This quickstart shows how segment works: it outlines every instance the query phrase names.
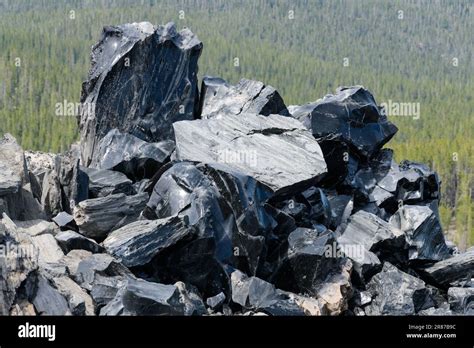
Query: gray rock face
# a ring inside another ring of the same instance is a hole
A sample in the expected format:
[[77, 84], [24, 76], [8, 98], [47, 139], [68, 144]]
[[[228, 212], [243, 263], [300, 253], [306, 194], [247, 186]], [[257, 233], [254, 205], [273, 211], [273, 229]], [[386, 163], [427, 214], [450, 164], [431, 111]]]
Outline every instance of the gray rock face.
[[418, 206], [404, 205], [399, 210], [390, 220], [391, 224], [405, 233], [409, 247], [409, 259], [419, 261], [439, 261], [450, 257], [450, 250], [446, 244], [442, 228], [437, 216], [429, 207], [423, 206]]
[[68, 302], [70, 310], [72, 315], [95, 315], [95, 310], [94, 305], [91, 297], [77, 284], [67, 276], [60, 277], [53, 278], [53, 285], [57, 290]]
[[68, 230], [69, 231], [64, 231], [60, 232], [55, 236], [56, 240], [64, 253], [68, 254], [71, 250], [78, 249], [87, 250], [93, 253], [101, 253], [105, 249], [92, 239], [85, 237], [77, 232]]
[[96, 155], [98, 142], [113, 128], [117, 128], [120, 132], [131, 134], [145, 141], [154, 142], [172, 139], [173, 135], [171, 124], [179, 120], [192, 119], [198, 106], [197, 69], [197, 62], [202, 49], [202, 44], [192, 32], [187, 29], [177, 32], [173, 23], [155, 28], [148, 21], [104, 28], [101, 40], [93, 47], [91, 59], [92, 65], [87, 81], [83, 85], [81, 100], [83, 104], [80, 121], [82, 160], [83, 165], [88, 166]]
[[196, 232], [195, 228], [189, 226], [185, 218], [181, 217], [172, 217], [164, 219], [136, 221], [112, 232], [112, 233], [102, 242], [108, 253], [121, 260], [125, 266], [130, 267], [144, 265], [151, 261], [151, 259], [165, 249], [185, 239], [190, 239]]
[[180, 294], [178, 288], [173, 285], [167, 285], [145, 281], [140, 279], [129, 279], [124, 287], [117, 293], [116, 298], [101, 310], [101, 315], [117, 314], [128, 315], [185, 315], [185, 307], [180, 301]]
[[19, 231], [26, 233], [31, 236], [35, 236], [39, 235], [46, 234], [56, 235], [61, 230], [57, 227], [55, 223], [37, 219], [36, 220], [18, 221], [14, 221]]
[[40, 315], [69, 315], [71, 314], [67, 300], [43, 277], [39, 277], [38, 281], [36, 294], [33, 300], [33, 305], [35, 306], [36, 312]]
[[109, 232], [137, 219], [141, 212], [145, 207], [148, 200], [148, 194], [144, 193], [131, 196], [127, 196], [122, 193], [94, 199], [90, 199], [83, 201], [76, 206], [74, 210], [74, 219], [78, 226], [81, 233], [88, 237], [100, 240], [105, 238]]
[[423, 272], [427, 277], [431, 281], [442, 287], [447, 287], [451, 284], [462, 281], [470, 281], [474, 271], [474, 248], [466, 252], [438, 262], [431, 266], [424, 269]]
[[21, 185], [21, 180], [20, 176], [11, 170], [6, 163], [0, 161], [0, 196], [1, 196], [18, 192]]
[[95, 151], [95, 155], [90, 164], [91, 167], [102, 169], [109, 169], [123, 173], [128, 177], [134, 180], [140, 180], [144, 178], [150, 178], [169, 158], [175, 147], [173, 140], [167, 140], [153, 143], [144, 141], [133, 135], [126, 133], [122, 133], [116, 129], [112, 129], [99, 141]]
[[448, 289], [448, 298], [451, 310], [456, 313], [467, 315], [474, 315], [474, 288], [472, 287], [466, 288], [456, 287], [452, 287]]
[[0, 315], [8, 315], [13, 304], [18, 295], [19, 290], [22, 284], [29, 281], [35, 282], [36, 278], [36, 271], [38, 268], [38, 251], [32, 241], [30, 236], [23, 232], [18, 231], [14, 223], [3, 213], [3, 217], [0, 221], [0, 246], [5, 255], [0, 258]]
[[52, 219], [55, 224], [61, 229], [65, 229], [65, 228], [69, 227], [73, 228], [75, 225], [74, 217], [72, 215], [65, 212], [61, 212], [53, 218]]
[[98, 169], [81, 167], [81, 169], [88, 175], [89, 179], [89, 198], [96, 198], [103, 197], [107, 196], [111, 194], [123, 193], [127, 195], [130, 195], [134, 193], [134, 191], [131, 180], [127, 178], [127, 176], [119, 172], [108, 170], [100, 170]]
[[184, 315], [188, 316], [199, 315], [203, 315], [207, 313], [207, 311], [203, 301], [201, 297], [200, 297], [196, 288], [190, 285], [186, 285], [186, 284], [182, 282], [178, 282], [173, 285], [178, 289], [180, 298], [179, 300], [184, 306]]
[[354, 268], [364, 277], [369, 277], [379, 270], [382, 266], [377, 254], [382, 256], [398, 252], [402, 254], [406, 244], [404, 233], [375, 215], [365, 211], [358, 211], [349, 218], [345, 229], [343, 230], [342, 235], [336, 239], [341, 249], [354, 263]]
[[61, 155], [52, 155], [51, 160], [53, 163], [52, 168], [43, 172], [41, 176], [35, 177], [39, 185], [39, 180], [42, 176], [41, 187], [41, 195], [40, 202], [48, 217], [54, 216], [63, 211], [70, 213], [75, 205], [88, 197], [88, 177], [79, 167], [79, 159], [75, 153], [71, 152]]
[[271, 306], [277, 302], [277, 297], [276, 290], [274, 285], [256, 277], [248, 277], [240, 271], [235, 271], [231, 274], [232, 294], [232, 301], [240, 305], [245, 308], [263, 308]]
[[129, 270], [110, 255], [106, 254], [94, 254], [80, 261], [78, 263], [74, 278], [78, 284], [85, 289], [90, 291], [93, 286], [97, 275], [110, 277], [117, 276], [130, 276], [131, 274]]
[[320, 147], [310, 134], [298, 121], [291, 118], [277, 115], [262, 116], [253, 114], [242, 114], [238, 115], [226, 115], [220, 118], [177, 122], [173, 125], [176, 138], [176, 159], [186, 161], [194, 161], [209, 164], [223, 164], [234, 170], [253, 177], [273, 190], [278, 193], [285, 193], [315, 183], [326, 171], [326, 165]]
[[213, 118], [220, 114], [230, 113], [236, 115], [243, 113], [261, 114], [262, 115], [278, 114], [286, 116], [290, 115], [281, 96], [273, 87], [264, 85], [262, 82], [243, 79], [235, 86], [230, 85], [221, 78], [215, 77], [205, 76], [202, 81], [201, 90], [201, 104], [200, 117], [204, 119]]
[[60, 261], [64, 255], [63, 251], [62, 251], [57, 242], [53, 236], [49, 234], [43, 234], [41, 235], [32, 237], [32, 242], [39, 251], [39, 256], [38, 260], [40, 266], [48, 263], [56, 263]]
[[226, 299], [225, 293], [221, 292], [216, 295], [208, 298], [206, 300], [206, 304], [212, 309], [218, 309], [223, 304]]
[[95, 304], [99, 307], [103, 307], [109, 303], [114, 299], [118, 292], [123, 286], [127, 280], [122, 276], [101, 276], [100, 274], [96, 274], [94, 280], [90, 293], [93, 299]]
[[372, 302], [365, 308], [365, 312], [369, 315], [414, 315], [417, 311], [421, 310], [420, 306], [425, 302], [426, 290], [425, 283], [421, 280], [399, 270], [388, 262], [385, 262], [382, 271], [374, 276], [368, 284], [368, 290], [372, 296]]

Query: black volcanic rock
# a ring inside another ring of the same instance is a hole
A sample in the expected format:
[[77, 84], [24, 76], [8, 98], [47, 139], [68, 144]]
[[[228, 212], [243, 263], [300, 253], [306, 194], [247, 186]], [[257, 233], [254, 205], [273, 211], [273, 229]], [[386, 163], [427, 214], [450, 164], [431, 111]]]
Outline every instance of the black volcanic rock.
[[367, 286], [369, 292], [372, 296], [372, 302], [365, 308], [365, 312], [370, 315], [413, 315], [420, 310], [425, 309], [423, 306], [427, 301], [426, 297], [430, 295], [426, 288], [425, 283], [421, 280], [399, 270], [394, 266], [385, 261], [382, 271], [373, 277]]
[[171, 217], [166, 219], [137, 221], [122, 227], [110, 233], [103, 243], [108, 253], [121, 260], [124, 265], [128, 267], [143, 265], [147, 264], [155, 256], [163, 250], [186, 238], [190, 239], [195, 232], [194, 228], [188, 225], [186, 221], [187, 217]]
[[111, 194], [122, 193], [129, 195], [134, 193], [132, 182], [126, 175], [116, 171], [96, 169], [92, 168], [88, 168], [82, 167], [81, 169], [88, 175], [89, 179], [89, 198], [95, 198], [107, 196]]
[[235, 86], [230, 85], [221, 78], [215, 77], [205, 76], [202, 81], [201, 90], [201, 104], [200, 117], [204, 119], [209, 118], [214, 118], [221, 114], [225, 114], [230, 113], [236, 115], [243, 113], [261, 114], [262, 115], [278, 114], [286, 116], [290, 115], [280, 94], [272, 87], [258, 81], [243, 79]]
[[184, 29], [178, 32], [172, 22], [156, 28], [148, 22], [144, 22], [104, 28], [101, 39], [92, 49], [91, 61], [92, 65], [87, 80], [83, 85], [81, 100], [82, 106], [80, 119], [82, 164], [86, 166], [96, 159], [98, 143], [111, 129], [116, 128], [123, 133], [128, 133], [148, 142], [156, 142], [173, 139], [172, 123], [178, 120], [193, 119], [199, 104], [197, 81], [197, 62], [202, 50], [202, 44], [190, 30]]
[[389, 256], [395, 258], [394, 254], [399, 253], [401, 254], [398, 258], [402, 260], [407, 258], [405, 249], [406, 245], [405, 236], [403, 232], [395, 227], [384, 221], [375, 215], [365, 211], [358, 211], [349, 218], [346, 227], [342, 232], [342, 235], [337, 238], [338, 243], [344, 252], [354, 263], [354, 269], [357, 270], [362, 277], [367, 278], [381, 269], [382, 265], [377, 254], [384, 256]]
[[474, 248], [465, 252], [444, 260], [438, 262], [433, 265], [423, 269], [423, 273], [427, 276], [427, 279], [441, 287], [449, 287], [450, 284], [454, 284], [461, 281], [463, 282], [467, 281], [471, 281], [472, 276], [474, 273]]
[[287, 257], [281, 263], [271, 280], [278, 288], [292, 292], [309, 294], [323, 299], [327, 313], [339, 313], [347, 307], [347, 302], [351, 294], [350, 274], [352, 270], [352, 264], [340, 249], [337, 243], [333, 232], [329, 231], [322, 232], [315, 230], [303, 228], [298, 228], [289, 235]]
[[[155, 185], [151, 197], [144, 215], [150, 218], [165, 218], [179, 214], [188, 218], [189, 224], [197, 229], [196, 238], [162, 255], [158, 263], [168, 271], [177, 272], [174, 277], [197, 286], [202, 290], [208, 286], [214, 289], [213, 283], [228, 282], [226, 273], [221, 265], [231, 265], [254, 276], [265, 255], [265, 239], [267, 234], [276, 223], [265, 209], [265, 202], [271, 195], [271, 191], [254, 179], [225, 166], [194, 164], [183, 162], [174, 165], [163, 173]], [[221, 276], [219, 281], [212, 278]]]
[[87, 250], [93, 253], [100, 253], [103, 251], [103, 247], [93, 240], [85, 237], [77, 232], [68, 230], [69, 231], [61, 231], [55, 236], [56, 240], [63, 251], [67, 254], [70, 250], [78, 249]]
[[467, 315], [474, 315], [474, 287], [465, 288], [457, 287], [451, 287], [448, 291], [448, 298], [451, 310], [456, 313]]
[[245, 114], [233, 115], [229, 114], [219, 118], [177, 122], [173, 124], [176, 138], [176, 160], [193, 161], [210, 164], [219, 163], [253, 177], [270, 188], [277, 193], [296, 192], [300, 187], [304, 188], [318, 181], [326, 171], [326, 165], [320, 147], [308, 131], [295, 119], [277, 115], [264, 116], [252, 114]]
[[314, 104], [314, 108], [309, 115], [312, 133], [318, 140], [331, 139], [337, 139], [347, 144], [358, 154], [368, 159], [377, 152], [386, 143], [394, 136], [397, 131], [397, 127], [390, 123], [377, 105], [374, 98], [370, 92], [361, 86], [355, 86], [353, 87], [341, 87], [337, 89], [335, 95], [328, 95]]
[[90, 166], [94, 168], [118, 171], [125, 174], [129, 178], [136, 181], [146, 178], [151, 178], [155, 173], [169, 158], [175, 147], [173, 140], [166, 140], [159, 142], [146, 142], [133, 135], [126, 133], [122, 133], [116, 129], [112, 129], [98, 142], [95, 152], [96, 156], [92, 160]]
[[112, 301], [101, 310], [101, 315], [185, 315], [185, 306], [180, 300], [180, 292], [176, 286], [150, 282], [143, 280], [130, 278]]
[[396, 214], [391, 217], [390, 222], [392, 225], [404, 232], [409, 246], [409, 260], [415, 261], [426, 262], [439, 261], [450, 257], [451, 253], [449, 247], [447, 246], [440, 222], [436, 214], [428, 206], [403, 205]]
[[397, 131], [365, 87], [344, 87], [316, 102], [287, 108], [278, 91], [262, 82], [242, 79], [236, 86], [216, 77], [204, 77], [200, 93], [197, 84], [197, 63], [203, 45], [187, 28], [178, 33], [172, 23], [157, 28], [146, 22], [104, 28], [101, 40], [92, 48], [92, 65], [82, 92], [79, 124], [81, 141], [62, 154], [23, 151], [14, 138], [7, 134], [0, 141], [0, 280], [0, 315], [234, 315], [243, 316], [358, 315], [473, 315], [474, 249], [460, 254], [455, 245], [445, 239], [440, 221], [440, 180], [437, 173], [424, 164], [408, 161], [395, 163], [393, 150], [382, 148]]
[[148, 193], [143, 193], [131, 196], [120, 193], [98, 198], [90, 199], [83, 201], [76, 206], [74, 210], [74, 219], [79, 228], [80, 233], [87, 237], [100, 240], [105, 238], [108, 233], [125, 225], [137, 219], [145, 207], [148, 200]]

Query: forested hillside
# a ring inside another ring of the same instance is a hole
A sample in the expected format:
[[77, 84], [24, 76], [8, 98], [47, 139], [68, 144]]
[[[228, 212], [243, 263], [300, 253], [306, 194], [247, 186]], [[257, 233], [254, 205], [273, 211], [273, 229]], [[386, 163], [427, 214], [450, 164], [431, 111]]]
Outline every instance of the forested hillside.
[[419, 106], [419, 114], [410, 113], [406, 116], [388, 115], [400, 130], [390, 145], [395, 151], [398, 160], [407, 159], [429, 163], [441, 175], [443, 192], [441, 212], [444, 227], [450, 237], [463, 248], [474, 244], [473, 210], [474, 182], [474, 101], [473, 72], [474, 2], [470, 0], [448, 1], [382, 1], [376, 0], [348, 1], [206, 0], [171, 1], [155, 0], [130, 1], [50, 0], [0, 0], [0, 133], [9, 132], [16, 136], [24, 148], [48, 151], [63, 151], [78, 138], [76, 117], [56, 115], [57, 104], [78, 102], [82, 83], [88, 71], [91, 45], [98, 40], [103, 26], [138, 21], [148, 21], [157, 24], [173, 21], [180, 27], [190, 27], [205, 44], [200, 62], [200, 75], [216, 75], [235, 83], [242, 77], [260, 80], [277, 88], [288, 105], [314, 101], [342, 85], [362, 84], [374, 93], [378, 103], [408, 103]]

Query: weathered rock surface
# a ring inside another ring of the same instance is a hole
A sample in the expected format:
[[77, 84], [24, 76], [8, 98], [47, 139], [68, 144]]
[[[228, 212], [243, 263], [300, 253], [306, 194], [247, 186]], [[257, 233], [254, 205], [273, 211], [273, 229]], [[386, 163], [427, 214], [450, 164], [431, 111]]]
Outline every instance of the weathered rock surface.
[[123, 133], [129, 133], [145, 141], [154, 142], [173, 139], [172, 123], [179, 120], [193, 119], [199, 103], [197, 80], [197, 62], [202, 49], [202, 44], [188, 28], [177, 32], [173, 22], [156, 28], [148, 22], [143, 22], [104, 28], [101, 40], [93, 47], [91, 59], [92, 66], [87, 80], [83, 85], [81, 100], [83, 104], [80, 123], [81, 137], [82, 164], [88, 166], [96, 156], [98, 143], [111, 129], [116, 128]]
[[372, 296], [372, 302], [365, 308], [365, 312], [369, 315], [413, 315], [420, 310], [425, 309], [421, 307], [426, 301], [427, 291], [423, 281], [399, 270], [394, 266], [385, 261], [382, 271], [374, 276], [368, 284], [368, 290]]
[[49, 263], [56, 263], [60, 261], [64, 255], [64, 254], [60, 247], [55, 239], [55, 237], [49, 234], [44, 234], [32, 237], [32, 242], [35, 247], [40, 251], [38, 261], [40, 266]]
[[448, 291], [448, 298], [451, 310], [456, 313], [468, 315], [474, 315], [474, 287], [465, 288], [457, 287], [451, 287]]
[[290, 115], [280, 94], [271, 86], [267, 86], [262, 82], [243, 79], [235, 86], [230, 85], [221, 78], [215, 77], [205, 76], [202, 81], [201, 90], [201, 104], [200, 117], [204, 119], [217, 117], [218, 115], [230, 113], [236, 115], [248, 113], [265, 115], [278, 114], [286, 116]]
[[93, 302], [91, 297], [77, 284], [67, 276], [60, 277], [53, 278], [53, 283], [58, 292], [68, 301], [69, 307], [72, 315], [95, 315], [95, 310]]
[[185, 315], [185, 305], [180, 302], [180, 292], [176, 286], [150, 282], [140, 279], [129, 279], [124, 287], [117, 293], [116, 298], [101, 310], [101, 315], [115, 315], [119, 314], [124, 315]]
[[38, 315], [72, 315], [67, 301], [61, 293], [57, 290], [43, 277], [39, 277], [37, 285], [37, 289], [36, 294], [32, 302], [35, 308]]
[[131, 196], [127, 196], [122, 193], [83, 201], [76, 206], [74, 210], [74, 219], [79, 228], [81, 234], [91, 238], [99, 239], [104, 239], [109, 232], [137, 219], [149, 199], [148, 194], [144, 193]]
[[262, 116], [253, 114], [240, 114], [204, 120], [185, 121], [177, 122], [173, 125], [176, 138], [176, 159], [186, 161], [194, 161], [209, 164], [219, 163], [253, 177], [273, 190], [278, 193], [285, 193], [316, 182], [326, 171], [326, 164], [318, 144], [300, 122], [291, 118], [277, 115]]
[[188, 217], [171, 217], [165, 219], [136, 221], [112, 232], [103, 242], [103, 244], [109, 254], [121, 260], [125, 266], [130, 267], [144, 265], [151, 261], [159, 252], [187, 238], [191, 240], [192, 235], [196, 233], [195, 229], [187, 224]]
[[14, 223], [3, 213], [3, 217], [0, 221], [0, 245], [3, 256], [0, 259], [0, 315], [8, 315], [21, 289], [21, 285], [29, 281], [35, 282], [36, 277], [38, 251], [34, 245], [29, 235], [23, 232], [18, 231]]
[[451, 284], [462, 281], [471, 281], [472, 276], [474, 273], [474, 248], [466, 252], [459, 254], [447, 259], [438, 262], [431, 266], [424, 269], [423, 272], [430, 281], [443, 287], [447, 287]]
[[94, 254], [78, 262], [75, 274], [73, 276], [77, 283], [79, 284], [85, 289], [90, 291], [95, 281], [96, 275], [112, 277], [115, 276], [127, 276], [131, 275], [130, 271], [116, 259], [107, 254]]

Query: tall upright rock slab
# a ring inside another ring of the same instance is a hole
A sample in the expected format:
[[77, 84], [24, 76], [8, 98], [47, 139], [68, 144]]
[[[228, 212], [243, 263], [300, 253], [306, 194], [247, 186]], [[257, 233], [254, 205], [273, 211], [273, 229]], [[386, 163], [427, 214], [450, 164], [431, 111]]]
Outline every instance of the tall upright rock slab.
[[193, 119], [199, 104], [197, 81], [197, 62], [202, 50], [202, 44], [190, 30], [184, 29], [178, 32], [173, 23], [155, 27], [147, 22], [142, 22], [104, 28], [101, 39], [92, 49], [91, 60], [92, 64], [87, 81], [83, 85], [81, 100], [82, 104], [80, 120], [82, 164], [88, 166], [94, 158], [97, 144], [108, 132], [114, 128], [148, 142], [158, 142], [173, 139], [173, 130], [171, 124], [176, 121]]

